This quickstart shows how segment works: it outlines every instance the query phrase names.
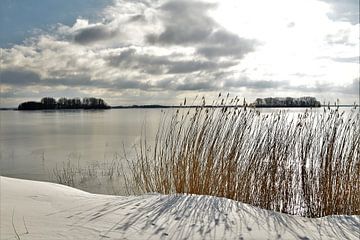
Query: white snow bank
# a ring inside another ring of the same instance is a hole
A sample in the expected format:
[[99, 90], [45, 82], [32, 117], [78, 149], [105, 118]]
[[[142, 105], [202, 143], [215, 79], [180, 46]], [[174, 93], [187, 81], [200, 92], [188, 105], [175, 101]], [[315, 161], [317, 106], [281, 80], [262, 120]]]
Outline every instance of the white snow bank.
[[126, 197], [90, 194], [79, 190], [57, 184], [0, 177], [1, 187], [1, 230], [0, 239], [18, 239], [16, 233], [21, 240], [26, 239], [303, 239], [359, 239], [360, 233], [360, 216], [334, 216], [317, 219], [310, 219], [278, 213], [257, 208], [228, 199], [206, 196], [184, 195], [160, 195], [156, 194]]

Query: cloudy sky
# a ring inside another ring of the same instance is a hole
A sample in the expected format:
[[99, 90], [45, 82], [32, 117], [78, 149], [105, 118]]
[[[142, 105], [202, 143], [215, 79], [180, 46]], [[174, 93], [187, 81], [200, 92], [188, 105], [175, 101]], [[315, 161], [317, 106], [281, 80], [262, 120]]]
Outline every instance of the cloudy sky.
[[185, 97], [206, 96], [209, 100], [221, 92], [245, 98], [252, 102], [256, 97], [278, 96], [313, 96], [321, 100], [334, 102], [337, 98], [342, 103], [359, 102], [359, 0], [228, 0], [210, 1], [176, 0], [107, 0], [103, 1], [89, 0], [50, 0], [44, 1], [0, 0], [0, 58], [1, 107], [13, 107], [26, 100], [39, 100], [42, 96], [63, 97], [77, 97], [94, 96], [103, 98], [112, 105], [129, 104], [177, 104]]

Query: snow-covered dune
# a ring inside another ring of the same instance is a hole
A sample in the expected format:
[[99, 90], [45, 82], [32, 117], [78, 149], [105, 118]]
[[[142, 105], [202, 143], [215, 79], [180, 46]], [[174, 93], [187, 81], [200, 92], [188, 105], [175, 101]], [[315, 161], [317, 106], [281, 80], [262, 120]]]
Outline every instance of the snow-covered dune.
[[1, 239], [136, 239], [303, 239], [360, 239], [360, 216], [334, 216], [317, 219], [311, 219], [288, 215], [264, 210], [223, 198], [189, 195], [168, 195], [150, 194], [139, 196], [124, 197], [92, 194], [68, 187], [51, 183], [0, 177], [1, 185], [0, 191], [1, 195]]

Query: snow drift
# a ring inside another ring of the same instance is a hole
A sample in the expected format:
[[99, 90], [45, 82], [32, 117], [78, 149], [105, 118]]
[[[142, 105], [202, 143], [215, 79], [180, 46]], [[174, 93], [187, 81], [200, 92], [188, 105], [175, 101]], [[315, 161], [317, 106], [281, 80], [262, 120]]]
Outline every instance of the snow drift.
[[315, 219], [306, 218], [278, 213], [257, 208], [228, 199], [208, 196], [192, 195], [171, 195], [149, 194], [138, 196], [116, 196], [92, 194], [58, 184], [0, 177], [1, 185], [1, 239], [146, 239], [303, 239], [360, 239], [360, 216], [331, 216]]

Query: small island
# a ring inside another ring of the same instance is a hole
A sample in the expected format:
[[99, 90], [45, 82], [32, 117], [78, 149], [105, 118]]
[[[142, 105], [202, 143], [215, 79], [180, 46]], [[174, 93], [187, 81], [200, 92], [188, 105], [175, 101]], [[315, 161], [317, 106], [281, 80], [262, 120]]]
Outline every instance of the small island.
[[319, 101], [317, 101], [315, 97], [307, 97], [293, 98], [289, 97], [283, 98], [274, 98], [268, 97], [270, 98], [257, 98], [253, 104], [252, 105], [259, 108], [264, 108], [285, 107], [321, 107], [321, 105]]
[[18, 106], [18, 110], [45, 110], [68, 109], [108, 109], [112, 108], [103, 100], [104, 99], [91, 97], [89, 98], [83, 98], [82, 100], [79, 98], [68, 99], [66, 98], [61, 98], [56, 101], [54, 98], [48, 97], [43, 97], [40, 102], [30, 101], [24, 102], [22, 103]]

